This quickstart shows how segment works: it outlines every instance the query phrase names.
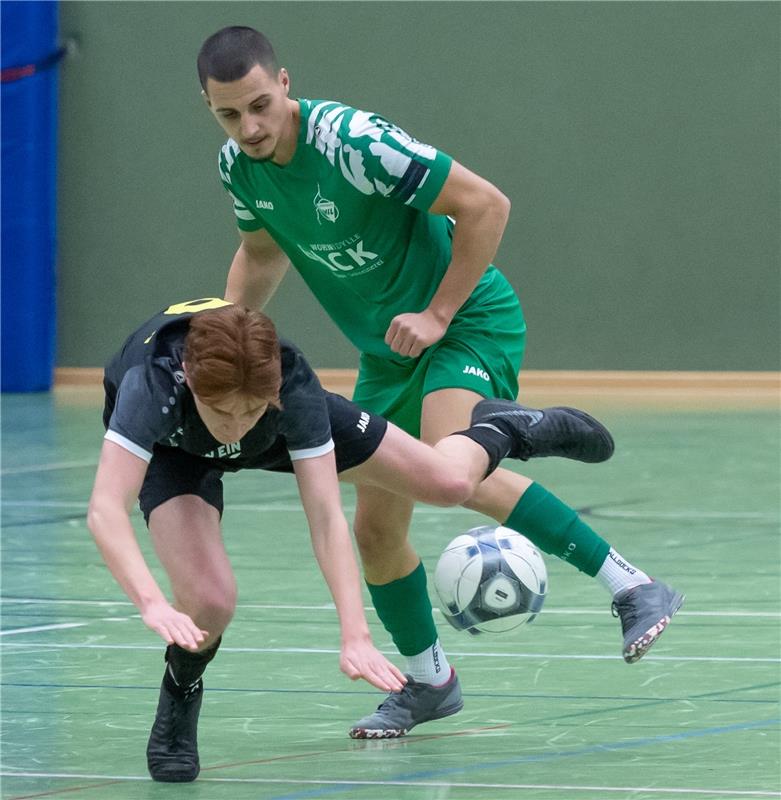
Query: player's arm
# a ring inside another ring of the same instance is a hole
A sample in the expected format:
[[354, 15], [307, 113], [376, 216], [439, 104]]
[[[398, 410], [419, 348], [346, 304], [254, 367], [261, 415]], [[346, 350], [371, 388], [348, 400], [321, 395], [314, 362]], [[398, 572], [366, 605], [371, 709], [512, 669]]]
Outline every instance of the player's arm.
[[399, 691], [406, 681], [402, 673], [373, 646], [364, 612], [359, 573], [346, 520], [341, 505], [334, 455], [332, 451], [319, 457], [295, 460], [293, 464], [300, 494], [309, 525], [315, 555], [335, 603], [341, 628], [341, 646], [340, 669], [353, 680], [363, 678], [382, 691]]
[[194, 651], [204, 640], [204, 634], [188, 616], [177, 611], [169, 604], [150, 571], [139, 547], [129, 516], [130, 511], [138, 496], [147, 468], [147, 462], [112, 441], [104, 440], [88, 510], [87, 523], [102, 556], [111, 573], [130, 599], [137, 607], [145, 624], [157, 633], [169, 644], [174, 643]]
[[261, 229], [257, 231], [240, 231], [241, 243], [230, 266], [225, 295], [225, 300], [254, 309], [262, 309], [274, 293], [285, 274], [289, 264], [288, 258], [266, 231]]
[[401, 354], [415, 357], [443, 336], [456, 312], [469, 297], [488, 266], [494, 259], [509, 216], [510, 202], [503, 193], [489, 182], [453, 160], [448, 176], [430, 210], [431, 213], [451, 216], [455, 221], [451, 262], [429, 305], [423, 312], [400, 314], [393, 319], [386, 334], [385, 340], [392, 350]]

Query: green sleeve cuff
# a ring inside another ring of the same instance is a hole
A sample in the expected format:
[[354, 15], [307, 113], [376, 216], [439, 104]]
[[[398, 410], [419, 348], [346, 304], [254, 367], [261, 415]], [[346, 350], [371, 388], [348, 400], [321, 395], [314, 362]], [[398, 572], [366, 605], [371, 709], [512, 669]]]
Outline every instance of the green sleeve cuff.
[[251, 232], [257, 231], [263, 229], [265, 227], [261, 221], [257, 219], [247, 220], [236, 218], [237, 227], [242, 231]]
[[428, 211], [439, 195], [444, 184], [449, 174], [453, 160], [452, 157], [438, 150], [434, 161], [430, 165], [430, 171], [423, 184], [419, 186], [409, 204], [417, 209]]

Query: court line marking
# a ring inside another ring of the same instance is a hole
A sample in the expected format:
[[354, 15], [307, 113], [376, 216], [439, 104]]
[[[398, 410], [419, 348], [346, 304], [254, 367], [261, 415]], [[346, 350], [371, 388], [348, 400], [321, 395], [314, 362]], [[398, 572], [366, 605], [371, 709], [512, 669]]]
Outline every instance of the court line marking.
[[[686, 795], [733, 797], [781, 797], [781, 792], [760, 790], [734, 790], [674, 787], [648, 787], [644, 786], [628, 787], [551, 784], [522, 784], [397, 780], [374, 781], [368, 780], [331, 780], [264, 778], [199, 777], [197, 783], [228, 783], [274, 785], [324, 785], [336, 787], [382, 787], [391, 786], [417, 788], [471, 788], [488, 789], [611, 792], [641, 792], [657, 794], [666, 793]], [[104, 780], [111, 783], [130, 782], [152, 782], [148, 776], [118, 776], [76, 773], [19, 772], [0, 771], [0, 777], [31, 778], [52, 778], [92, 780]], [[38, 794], [18, 796], [9, 800], [22, 800], [54, 794], [104, 787], [109, 783], [102, 783], [97, 786], [87, 786], [56, 790]]]
[[[583, 700], [593, 701], [604, 700], [614, 704], [607, 708], [565, 713], [552, 716], [548, 714], [542, 718], [524, 717], [523, 722], [512, 725], [530, 726], [585, 716], [595, 717], [602, 714], [681, 702], [707, 701], [737, 704], [766, 705], [777, 706], [776, 698], [765, 700], [742, 700], [737, 695], [768, 688], [777, 688], [780, 682], [774, 681], [769, 683], [751, 685], [685, 696], [667, 696], [650, 699], [645, 697], [607, 695], [583, 695], [540, 693], [469, 691], [466, 696], [473, 698], [508, 700], [560, 701]], [[272, 694], [299, 695], [313, 694], [324, 695], [367, 695], [376, 693], [374, 689], [293, 689], [258, 687], [231, 687], [215, 686], [210, 684], [208, 690], [210, 694]], [[123, 690], [146, 691], [158, 691], [158, 685], [63, 683], [40, 683], [5, 681], [0, 686], [12, 688], [37, 689]], [[468, 734], [509, 727], [510, 722], [477, 729], [467, 729], [453, 733], [431, 734], [427, 738], [438, 738]], [[260, 761], [240, 762], [236, 765], [266, 763], [268, 758]], [[44, 713], [55, 715], [63, 712], [38, 710], [37, 714]], [[15, 709], [5, 713], [24, 714], [29, 712]], [[383, 740], [383, 747], [390, 747], [391, 740]], [[421, 736], [416, 734], [415, 741], [421, 741]], [[623, 705], [614, 705], [619, 700]], [[279, 757], [274, 760], [293, 756]]]
[[76, 468], [93, 467], [97, 467], [97, 461], [93, 460], [87, 461], [56, 462], [52, 463], [35, 465], [30, 465], [0, 469], [0, 476], [40, 472], [62, 470]]
[[[587, 509], [581, 512], [588, 516], [597, 516], [610, 519], [678, 521], [717, 520], [725, 520], [738, 521], [745, 520], [777, 523], [780, 516], [771, 512], [749, 511], [744, 512], [683, 510], [679, 511], [639, 511], [603, 510], [601, 506], [597, 512]], [[304, 513], [300, 503], [270, 503], [258, 504], [232, 503], [228, 505], [228, 511], [259, 512]], [[86, 514], [86, 502], [75, 501], [3, 500], [0, 505], [11, 508], [52, 508], [81, 509]], [[461, 507], [434, 507], [416, 504], [415, 514], [444, 515], [450, 514], [477, 515], [477, 513]], [[355, 512], [355, 504], [342, 504], [345, 512]], [[0, 471], [0, 475], [7, 474]]]
[[[334, 750], [306, 752], [212, 765], [201, 768], [201, 780], [209, 780], [213, 782], [235, 782], [242, 779], [215, 779], [203, 778], [203, 773], [214, 770], [291, 761], [323, 756], [331, 756], [337, 753], [349, 753], [354, 751], [354, 746]], [[411, 740], [388, 740], [380, 741], [374, 740], [371, 744], [380, 744], [383, 749], [392, 749], [420, 742], [481, 734], [510, 727], [509, 722], [500, 724], [463, 729], [459, 731], [418, 736]], [[105, 775], [105, 779], [100, 783], [89, 786], [79, 786], [41, 792], [17, 797], [9, 800], [28, 800], [57, 794], [101, 788], [121, 782], [123, 779]], [[141, 777], [127, 776], [125, 779], [134, 781], [150, 779]], [[48, 775], [59, 777], [58, 773]], [[5, 773], [0, 772], [0, 777]]]
[[[40, 605], [82, 605], [102, 607], [123, 606], [135, 607], [132, 602], [125, 600], [108, 601], [100, 600], [73, 599], [0, 597], [0, 604]], [[690, 611], [682, 610], [676, 613], [676, 617], [690, 616], [695, 617], [776, 618], [781, 618], [781, 612], [723, 611]], [[314, 605], [238, 603], [236, 607], [238, 611], [243, 609], [256, 610], [282, 610], [327, 611], [335, 612], [335, 606], [331, 603]], [[540, 615], [556, 614], [567, 615], [606, 615], [606, 608], [598, 609], [544, 608]], [[373, 606], [364, 606], [365, 611], [374, 612]], [[438, 608], [433, 608], [434, 613], [442, 613]]]
[[0, 630], [0, 636], [5, 636], [29, 633], [50, 630], [83, 627], [89, 624], [85, 622], [73, 622], [71, 623], [64, 623], [12, 629]]
[[[423, 770], [397, 776], [396, 780], [402, 784], [415, 780], [422, 780], [510, 767], [515, 767], [527, 763], [539, 763], [591, 755], [595, 753], [616, 752], [729, 733], [735, 733], [777, 726], [781, 720], [774, 718], [685, 731], [678, 733], [653, 736], [584, 746], [571, 749], [525, 755], [493, 761], [435, 769]], [[269, 800], [301, 800], [305, 798], [322, 797], [334, 794], [336, 787], [323, 787], [323, 788], [277, 796]]]
[[[500, 658], [546, 660], [622, 660], [621, 655], [587, 654], [551, 654], [547, 653], [474, 652], [448, 651], [449, 656], [484, 658]], [[160, 647], [154, 645], [77, 643], [9, 642], [3, 648], [80, 649], [119, 650], [148, 650], [159, 651]], [[762, 657], [698, 656], [666, 656], [648, 655], [643, 659], [647, 661], [672, 662], [743, 663], [781, 663], [781, 658]], [[284, 647], [272, 648], [244, 647], [224, 647], [219, 648], [221, 653], [260, 653], [271, 654], [338, 655], [341, 651], [337, 649], [325, 648]], [[379, 648], [385, 654], [396, 655], [396, 650]], [[6, 650], [7, 656], [11, 654]]]

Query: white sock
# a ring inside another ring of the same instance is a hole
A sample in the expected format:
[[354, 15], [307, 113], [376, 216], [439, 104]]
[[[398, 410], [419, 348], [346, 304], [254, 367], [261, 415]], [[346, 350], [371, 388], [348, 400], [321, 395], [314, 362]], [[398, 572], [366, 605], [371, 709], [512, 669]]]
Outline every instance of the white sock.
[[595, 578], [614, 596], [620, 592], [638, 585], [648, 583], [652, 580], [648, 575], [625, 559], [611, 547], [607, 557]]
[[406, 671], [415, 681], [438, 686], [442, 685], [450, 679], [451, 671], [450, 665], [438, 639], [433, 645], [415, 656], [408, 656]]

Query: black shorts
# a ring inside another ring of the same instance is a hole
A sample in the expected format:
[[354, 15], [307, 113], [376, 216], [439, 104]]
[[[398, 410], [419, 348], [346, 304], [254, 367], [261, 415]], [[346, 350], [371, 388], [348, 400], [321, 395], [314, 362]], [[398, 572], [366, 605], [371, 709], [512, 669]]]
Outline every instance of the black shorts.
[[[179, 448], [156, 445], [139, 496], [139, 504], [147, 524], [151, 511], [173, 497], [188, 494], [196, 495], [217, 509], [221, 516], [223, 508], [222, 476], [227, 471], [238, 471], [229, 463], [223, 463], [191, 454]], [[337, 473], [363, 464], [378, 448], [386, 432], [388, 423], [384, 418], [367, 412], [342, 396], [326, 392], [332, 438], [334, 442]], [[293, 466], [283, 439], [278, 439], [274, 445], [241, 469], [261, 469], [270, 471], [293, 473]]]

